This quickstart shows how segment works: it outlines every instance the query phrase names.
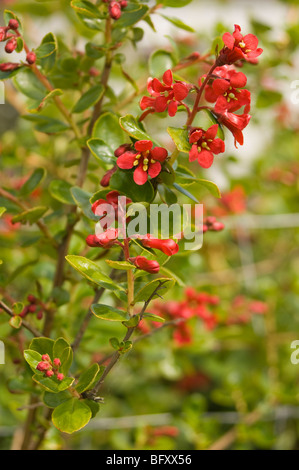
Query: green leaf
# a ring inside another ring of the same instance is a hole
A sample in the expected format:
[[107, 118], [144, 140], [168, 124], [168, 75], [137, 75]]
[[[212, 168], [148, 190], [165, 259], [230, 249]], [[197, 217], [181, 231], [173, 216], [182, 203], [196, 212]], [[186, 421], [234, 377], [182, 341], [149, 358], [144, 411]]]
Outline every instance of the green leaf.
[[23, 68], [14, 78], [14, 83], [18, 90], [25, 95], [30, 98], [39, 102], [43, 100], [47, 92], [46, 88], [44, 87], [34, 74], [29, 68]]
[[12, 222], [15, 223], [19, 222], [25, 225], [28, 221], [30, 225], [38, 221], [45, 213], [48, 209], [47, 207], [40, 206], [28, 210], [24, 212], [13, 217]]
[[196, 181], [195, 182], [205, 187], [213, 196], [217, 198], [221, 198], [221, 193], [217, 185], [213, 182], [208, 180], [202, 179], [196, 179]]
[[43, 168], [37, 168], [32, 174], [29, 179], [25, 182], [20, 191], [20, 195], [22, 196], [27, 195], [34, 191], [39, 184], [41, 183], [44, 178], [46, 174], [46, 170]]
[[71, 3], [71, 7], [78, 13], [83, 16], [89, 18], [100, 18], [100, 13], [98, 9], [95, 5], [88, 1], [84, 0], [73, 0]]
[[74, 397], [58, 406], [54, 411], [52, 416], [52, 420], [55, 427], [60, 431], [69, 434], [71, 434], [81, 429], [88, 424], [92, 416], [92, 412], [88, 405]]
[[103, 85], [100, 84], [95, 86], [91, 88], [85, 93], [81, 96], [79, 100], [76, 104], [73, 109], [73, 113], [81, 113], [97, 103], [101, 98], [103, 95], [105, 90], [104, 89]]
[[120, 118], [119, 121], [121, 128], [128, 134], [137, 140], [152, 140], [148, 134], [142, 129], [136, 119], [131, 115], [127, 115], [125, 116]]
[[161, 2], [160, 3], [168, 7], [176, 8], [180, 8], [185, 6], [192, 2], [192, 0], [161, 0]]
[[126, 10], [122, 13], [121, 18], [117, 21], [116, 26], [118, 28], [126, 28], [131, 26], [135, 24], [146, 16], [149, 10], [149, 8], [145, 5], [132, 5], [132, 9], [126, 8]]
[[160, 273], [166, 276], [173, 278], [177, 284], [181, 287], [186, 287], [185, 282], [184, 284], [183, 280], [170, 270], [169, 269], [164, 267], [165, 266], [161, 266], [160, 269]]
[[[139, 302], [145, 302], [149, 300], [159, 286], [162, 284], [161, 288], [158, 289], [157, 292], [160, 296], [163, 295], [174, 286], [175, 282], [174, 279], [168, 278], [159, 278], [161, 279], [156, 279], [150, 282], [137, 293], [134, 299], [134, 304], [138, 303]], [[154, 297], [158, 296], [156, 295], [156, 293]]]
[[120, 346], [119, 340], [117, 338], [113, 337], [114, 338], [110, 338], [109, 341], [111, 345], [114, 348], [112, 349], [118, 350], [119, 348], [119, 344]]
[[261, 90], [257, 96], [256, 105], [257, 108], [264, 108], [269, 107], [281, 101], [283, 96], [280, 92], [273, 90]]
[[66, 130], [70, 127], [63, 122], [57, 119], [52, 118], [48, 116], [37, 114], [30, 114], [28, 115], [22, 116], [23, 119], [34, 122], [36, 124], [35, 129], [40, 132], [43, 132], [47, 134], [52, 134], [65, 131]]
[[217, 135], [223, 140], [225, 140], [225, 135], [222, 124], [219, 122], [216, 116], [212, 111], [208, 109], [204, 109], [204, 110], [213, 124], [217, 124], [218, 126], [218, 130]]
[[169, 127], [167, 130], [169, 134], [174, 142], [178, 150], [184, 153], [189, 153], [191, 149], [191, 144], [189, 143], [188, 132], [186, 129], [177, 128]]
[[71, 394], [67, 391], [64, 391], [56, 393], [45, 391], [43, 398], [43, 401], [47, 407], [51, 408], [55, 408], [71, 398], [72, 398]]
[[186, 31], [191, 32], [195, 32], [195, 30], [191, 27], [185, 24], [184, 22], [177, 18], [173, 17], [169, 17], [165, 15], [159, 15], [161, 16], [168, 21], [177, 27]]
[[49, 56], [55, 52], [57, 48], [57, 46], [56, 42], [45, 42], [41, 44], [35, 51], [38, 60]]
[[61, 89], [55, 89], [53, 90], [47, 94], [37, 107], [32, 111], [40, 112], [46, 105], [50, 103], [52, 99], [56, 96], [61, 96], [63, 93]]
[[53, 348], [53, 359], [58, 358], [59, 358], [61, 362], [61, 366], [59, 370], [59, 371], [65, 375], [67, 375], [72, 364], [73, 358], [73, 353], [72, 349], [68, 343], [64, 338], [60, 338], [55, 341]]
[[108, 276], [103, 273], [101, 268], [97, 264], [90, 260], [86, 258], [80, 256], [72, 255], [67, 255], [66, 259], [72, 267], [78, 271], [79, 273], [90, 281], [98, 285], [107, 289], [113, 290], [118, 289], [123, 289], [113, 282]]
[[92, 220], [97, 221], [100, 219], [92, 213], [90, 202], [91, 194], [83, 190], [79, 187], [74, 187], [71, 189], [71, 193], [74, 200], [80, 208], [86, 217], [87, 217]]
[[143, 185], [137, 185], [134, 181], [132, 172], [127, 170], [118, 170], [113, 175], [110, 180], [110, 185], [111, 189], [117, 190], [122, 194], [124, 194], [128, 197], [134, 202], [142, 202], [146, 201], [149, 202], [153, 200], [154, 196], [154, 189], [149, 180]]
[[199, 203], [198, 199], [192, 194], [184, 188], [179, 185], [176, 183], [173, 184], [173, 185], [175, 189], [176, 189], [181, 193], [193, 201], [197, 203]]
[[88, 369], [80, 375], [78, 382], [75, 388], [78, 393], [81, 394], [86, 391], [92, 389], [94, 383], [98, 381], [103, 372], [105, 368], [103, 366], [101, 367], [97, 364], [95, 363]]
[[16, 315], [12, 317], [11, 317], [9, 321], [10, 326], [15, 329], [19, 329], [21, 327], [22, 323], [22, 318], [20, 316]]
[[106, 263], [112, 268], [118, 270], [123, 270], [128, 271], [136, 268], [135, 267], [135, 266], [130, 263], [125, 261], [121, 261], [105, 260]]
[[15, 303], [14, 303], [12, 308], [15, 315], [19, 315], [23, 310], [24, 308], [24, 304], [21, 302], [17, 302]]
[[92, 418], [94, 418], [96, 416], [100, 409], [100, 405], [94, 401], [92, 400], [85, 399], [83, 402], [85, 404], [89, 407], [92, 413]]
[[42, 337], [40, 338], [34, 338], [31, 342], [29, 346], [30, 350], [36, 351], [37, 352], [41, 354], [39, 355], [47, 354], [52, 358], [53, 358], [53, 354], [54, 340], [48, 338]]
[[104, 304], [94, 304], [90, 307], [94, 315], [99, 318], [104, 320], [116, 322], [122, 322], [130, 319], [130, 316], [125, 312]]
[[95, 157], [102, 162], [106, 163], [107, 164], [115, 164], [116, 162], [116, 158], [112, 149], [112, 148], [107, 145], [103, 140], [95, 138], [91, 138], [93, 139], [88, 140], [87, 144], [90, 150]]
[[164, 323], [165, 321], [165, 319], [157, 315], [149, 313], [146, 313], [142, 316], [147, 319], [155, 322]]
[[0, 207], [0, 217], [2, 217], [2, 215], [8, 210], [4, 207]]
[[63, 180], [52, 180], [49, 186], [49, 191], [52, 197], [60, 202], [64, 204], [67, 204], [74, 205], [74, 200], [72, 196], [71, 191], [72, 185]]
[[149, 69], [151, 76], [156, 77], [161, 77], [167, 70], [172, 69], [175, 64], [174, 60], [171, 53], [164, 50], [156, 50], [151, 56], [149, 60]]
[[106, 144], [112, 149], [116, 149], [125, 142], [125, 135], [121, 128], [119, 124], [119, 119], [117, 115], [109, 112], [102, 114], [96, 122], [94, 126], [92, 137], [101, 140]]
[[56, 62], [56, 58], [58, 46], [56, 37], [50, 32], [43, 39], [40, 46], [40, 50], [38, 55], [43, 55], [43, 57], [39, 59], [40, 64], [44, 71], [49, 72], [54, 66]]
[[60, 381], [54, 376], [50, 378], [43, 376], [45, 375], [35, 374], [32, 378], [32, 380], [41, 386], [45, 389], [50, 392], [56, 393], [67, 390], [73, 383], [75, 379], [70, 377], [67, 377]]
[[42, 356], [40, 353], [30, 349], [24, 351], [24, 357], [26, 361], [30, 366], [32, 370], [36, 373], [36, 368], [41, 361], [42, 360]]

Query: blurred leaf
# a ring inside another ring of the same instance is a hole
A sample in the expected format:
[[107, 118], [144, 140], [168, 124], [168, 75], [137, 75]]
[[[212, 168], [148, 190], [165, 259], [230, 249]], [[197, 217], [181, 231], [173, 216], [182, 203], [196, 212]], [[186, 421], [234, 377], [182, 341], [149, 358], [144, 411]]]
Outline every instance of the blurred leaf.
[[64, 433], [71, 434], [83, 428], [90, 420], [92, 416], [92, 413], [89, 407], [83, 402], [75, 398], [71, 398], [70, 400], [66, 401], [61, 404], [55, 409], [53, 413], [52, 418], [53, 423], [57, 429]]
[[175, 64], [171, 53], [164, 50], [156, 50], [151, 56], [149, 60], [149, 67], [150, 75], [154, 77], [161, 77], [167, 70], [172, 69]]
[[191, 27], [185, 24], [184, 22], [177, 18], [173, 17], [169, 17], [165, 15], [161, 15], [162, 17], [177, 27], [186, 31], [191, 32], [195, 32], [195, 30]]
[[40, 206], [35, 208], [24, 211], [24, 212], [13, 217], [12, 222], [15, 223], [19, 222], [23, 224], [29, 222], [30, 225], [38, 221], [44, 214], [48, 209], [47, 207]]
[[103, 95], [105, 90], [104, 89], [103, 85], [100, 84], [95, 86], [91, 88], [85, 93], [84, 93], [76, 104], [73, 109], [73, 113], [81, 113], [97, 103], [101, 98]]
[[60, 202], [64, 204], [69, 204], [74, 205], [74, 200], [72, 196], [71, 191], [72, 186], [70, 184], [63, 180], [52, 180], [49, 186], [49, 191], [52, 197]]
[[94, 315], [100, 319], [115, 322], [122, 322], [130, 319], [130, 318], [129, 314], [125, 312], [104, 304], [94, 304], [90, 307]]
[[25, 182], [20, 191], [20, 195], [22, 196], [27, 195], [34, 191], [39, 184], [41, 183], [44, 178], [46, 174], [46, 170], [43, 168], [37, 168], [32, 174], [29, 179]]

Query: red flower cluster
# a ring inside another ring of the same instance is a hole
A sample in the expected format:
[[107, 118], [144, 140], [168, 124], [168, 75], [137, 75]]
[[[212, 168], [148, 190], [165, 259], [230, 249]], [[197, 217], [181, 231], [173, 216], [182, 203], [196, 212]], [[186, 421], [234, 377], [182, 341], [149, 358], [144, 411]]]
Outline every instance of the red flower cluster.
[[[163, 304], [159, 302], [155, 303], [151, 311], [151, 313], [161, 316], [169, 320], [177, 320], [174, 331], [173, 337], [177, 345], [191, 344], [192, 340], [192, 331], [187, 324], [187, 321], [195, 317], [200, 318], [207, 329], [214, 329], [218, 323], [215, 313], [211, 312], [208, 306], [212, 307], [219, 304], [219, 298], [204, 292], [200, 293], [191, 288], [187, 288], [185, 292], [185, 299], [179, 302], [177, 301], [170, 301]], [[148, 325], [143, 319], [139, 325], [139, 329], [144, 333], [148, 333], [150, 330]], [[161, 327], [161, 323], [152, 322], [153, 326], [157, 328]]]
[[118, 157], [117, 163], [118, 167], [125, 170], [135, 168], [134, 173], [134, 180], [136, 184], [141, 185], [146, 184], [149, 175], [152, 179], [156, 177], [160, 174], [162, 168], [161, 164], [167, 159], [168, 155], [167, 150], [161, 147], [157, 147], [153, 148], [153, 142], [146, 140], [135, 142], [135, 151], [131, 150], [127, 150]]
[[256, 300], [251, 300], [244, 297], [240, 295], [235, 298], [232, 303], [231, 310], [232, 312], [228, 318], [226, 322], [227, 325], [246, 324], [251, 320], [252, 315], [263, 315], [267, 313], [269, 309], [267, 304], [264, 302]]
[[179, 105], [188, 96], [190, 88], [187, 84], [181, 81], [173, 81], [173, 75], [170, 69], [163, 74], [163, 83], [156, 78], [148, 80], [148, 91], [152, 98], [144, 96], [140, 102], [140, 108], [143, 110], [150, 109], [154, 112], [160, 113], [168, 110], [169, 116], [175, 116]]
[[[92, 204], [92, 210], [95, 215], [99, 215], [101, 217], [100, 222], [103, 228], [106, 229], [111, 226], [112, 223], [116, 220], [118, 220], [118, 198], [120, 197], [120, 193], [117, 191], [111, 191], [106, 195], [106, 199], [100, 199], [96, 201], [96, 202]], [[107, 211], [100, 211], [101, 206], [105, 206], [107, 205], [111, 206], [113, 213], [113, 218], [112, 215], [109, 219], [109, 214], [107, 214]], [[131, 199], [126, 198], [126, 205], [127, 205], [132, 203]], [[105, 222], [103, 219], [105, 216]]]
[[224, 152], [225, 148], [225, 144], [220, 138], [216, 138], [217, 133], [219, 125], [215, 124], [206, 131], [200, 128], [194, 128], [190, 131], [189, 138], [189, 142], [193, 145], [189, 153], [189, 161], [192, 162], [198, 159], [198, 163], [204, 168], [209, 168], [212, 164], [214, 160], [214, 154], [218, 154]]
[[[9, 54], [13, 53], [17, 48], [18, 44], [17, 39], [20, 35], [18, 31], [19, 27], [19, 22], [15, 19], [10, 19], [7, 27], [0, 27], [0, 42], [6, 41], [5, 52]], [[0, 71], [5, 72], [10, 72], [15, 70], [22, 65], [19, 63], [13, 63], [9, 62], [0, 64]], [[33, 65], [36, 61], [36, 53], [28, 51], [26, 59], [29, 65]], [[13, 31], [15, 33], [10, 33], [9, 31]]]
[[43, 356], [42, 354], [42, 361], [38, 363], [36, 369], [41, 372], [44, 372], [45, 377], [52, 378], [50, 377], [56, 376], [57, 380], [61, 381], [64, 379], [64, 375], [61, 373], [59, 373], [59, 369], [61, 365], [61, 362], [59, 358], [55, 358], [52, 363], [48, 354], [44, 354]]
[[30, 294], [27, 298], [28, 302], [28, 304], [27, 304], [19, 315], [21, 318], [25, 318], [28, 314], [32, 314], [35, 313], [38, 320], [41, 320], [43, 317], [44, 306], [42, 302], [34, 296]]
[[212, 211], [214, 215], [219, 217], [234, 214], [240, 214], [245, 212], [247, 203], [246, 202], [246, 195], [244, 189], [241, 185], [237, 185], [231, 191], [222, 194], [221, 199], [218, 200], [221, 205], [214, 207]]
[[204, 220], [203, 229], [203, 233], [210, 231], [216, 232], [221, 231], [225, 228], [224, 224], [216, 220], [216, 217], [212, 216], [210, 216], [205, 219]]

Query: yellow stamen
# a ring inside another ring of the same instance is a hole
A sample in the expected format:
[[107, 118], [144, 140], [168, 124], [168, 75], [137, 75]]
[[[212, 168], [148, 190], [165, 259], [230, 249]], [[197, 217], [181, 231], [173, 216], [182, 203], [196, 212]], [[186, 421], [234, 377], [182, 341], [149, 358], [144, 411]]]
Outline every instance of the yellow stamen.
[[141, 154], [137, 154], [139, 155], [136, 155], [136, 159], [139, 160], [141, 158]]
[[144, 164], [147, 165], [149, 161], [146, 157], [143, 161]]
[[244, 48], [246, 45], [243, 41], [239, 43], [239, 46], [242, 48]]
[[133, 164], [135, 166], [137, 166], [139, 163], [138, 159], [136, 159]]
[[235, 97], [236, 96], [232, 93], [231, 92], [228, 96], [230, 97], [228, 98], [234, 99]]
[[146, 172], [147, 172], [148, 168], [148, 165], [144, 165], [143, 167], [143, 171]]
[[157, 162], [153, 159], [151, 159], [151, 163], [153, 164]]

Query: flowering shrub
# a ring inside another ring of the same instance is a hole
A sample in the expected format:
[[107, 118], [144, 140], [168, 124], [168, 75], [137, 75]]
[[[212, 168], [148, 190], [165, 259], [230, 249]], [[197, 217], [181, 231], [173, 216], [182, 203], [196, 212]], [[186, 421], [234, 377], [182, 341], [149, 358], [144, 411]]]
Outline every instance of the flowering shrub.
[[[215, 288], [195, 289], [193, 280], [181, 280], [180, 259], [185, 256], [190, 270], [198, 253], [184, 252], [184, 241], [176, 231], [165, 237], [152, 233], [149, 208], [151, 204], [206, 203], [201, 228], [211, 258], [218, 255], [213, 248], [225, 231], [224, 217], [244, 213], [247, 207], [246, 192], [238, 182], [222, 194], [215, 182], [208, 179], [208, 168], [216, 167], [227, 159], [226, 142], [244, 145], [243, 132], [255, 111], [246, 75], [251, 69], [258, 70], [262, 52], [256, 35], [245, 32], [237, 25], [230, 25], [230, 31], [223, 30], [216, 43], [211, 33], [209, 51], [180, 48], [178, 54], [158, 49], [151, 54], [146, 75], [137, 82], [134, 71], [130, 75], [125, 53], [130, 42], [136, 49], [143, 36], [142, 21], [154, 29], [153, 18], [174, 2], [160, 2], [149, 8], [146, 1], [99, 1], [95, 3], [74, 0], [62, 11], [75, 22], [77, 30], [85, 39], [85, 50], [73, 48], [48, 30], [39, 43], [22, 24], [22, 16], [6, 9], [0, 33], [4, 54], [0, 67], [0, 78], [4, 83], [13, 82], [11, 101], [19, 101], [28, 141], [28, 153], [20, 151], [17, 157], [30, 160], [31, 174], [21, 175], [17, 182], [9, 178], [1, 180], [1, 221], [6, 241], [14, 249], [14, 237], [20, 234], [28, 257], [34, 256], [33, 247], [37, 247], [37, 258], [20, 264], [12, 274], [6, 259], [3, 265], [8, 282], [1, 282], [1, 317], [8, 317], [5, 326], [22, 354], [21, 362], [17, 362], [19, 376], [23, 374], [23, 389], [30, 397], [20, 448], [37, 449], [44, 446], [51, 432], [72, 434], [82, 429], [95, 417], [100, 416], [110, 398], [105, 388], [106, 381], [136, 344], [146, 338], [168, 332], [166, 347], [178, 349], [192, 348], [199, 337], [208, 341], [215, 332], [216, 349], [225, 328], [244, 328], [268, 312], [269, 307], [254, 294], [233, 294], [233, 299], [222, 299]], [[166, 371], [182, 392], [213, 382], [202, 372], [186, 371], [185, 378], [176, 376], [176, 370]], [[154, 446], [160, 436], [173, 439], [179, 435], [177, 427], [165, 426], [155, 430], [148, 428], [143, 443]], [[133, 220], [135, 203], [146, 209], [146, 225], [142, 234], [128, 234], [127, 229]], [[17, 276], [31, 266], [35, 265], [29, 285], [18, 285]], [[280, 178], [280, 169], [268, 173], [270, 184]], [[124, 89], [119, 93], [113, 79], [117, 72]], [[168, 21], [190, 32], [184, 23], [171, 17]], [[137, 376], [143, 369], [143, 357], [138, 358]], [[40, 163], [44, 154], [49, 158], [46, 165]], [[159, 360], [150, 352], [152, 365]], [[176, 8], [189, 2], [178, 0]]]

